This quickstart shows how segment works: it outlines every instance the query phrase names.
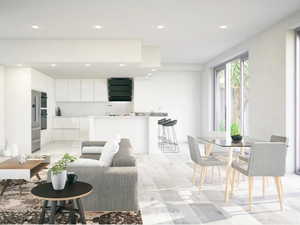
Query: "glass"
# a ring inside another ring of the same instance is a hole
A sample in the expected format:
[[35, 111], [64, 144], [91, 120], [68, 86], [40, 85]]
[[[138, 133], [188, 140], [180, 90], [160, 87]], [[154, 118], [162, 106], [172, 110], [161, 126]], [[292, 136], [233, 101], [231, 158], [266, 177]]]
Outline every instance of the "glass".
[[215, 78], [215, 131], [224, 132], [226, 129], [226, 96], [225, 73], [226, 75], [225, 69], [221, 69], [221, 70], [216, 71]]

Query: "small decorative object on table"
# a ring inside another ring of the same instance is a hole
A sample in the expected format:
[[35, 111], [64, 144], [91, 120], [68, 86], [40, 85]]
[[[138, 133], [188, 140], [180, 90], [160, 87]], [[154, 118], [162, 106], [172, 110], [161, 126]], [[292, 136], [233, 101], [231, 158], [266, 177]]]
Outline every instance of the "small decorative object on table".
[[68, 172], [67, 177], [67, 186], [71, 185], [77, 182], [78, 178], [78, 176], [73, 172]]
[[237, 123], [233, 123], [231, 126], [231, 135], [232, 141], [237, 143], [241, 141], [242, 140], [242, 136], [240, 134], [240, 129], [238, 124]]
[[67, 164], [76, 160], [76, 157], [72, 156], [68, 154], [65, 154], [62, 159], [55, 163], [55, 165], [50, 169], [51, 173], [51, 177], [52, 185], [54, 190], [62, 190], [66, 187], [65, 186], [67, 179], [67, 172], [66, 170]]

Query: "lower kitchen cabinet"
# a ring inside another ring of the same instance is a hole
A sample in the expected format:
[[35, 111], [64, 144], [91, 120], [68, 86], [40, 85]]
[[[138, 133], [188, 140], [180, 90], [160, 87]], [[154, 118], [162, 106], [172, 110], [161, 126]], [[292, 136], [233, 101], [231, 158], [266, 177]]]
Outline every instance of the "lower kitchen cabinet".
[[86, 140], [88, 139], [89, 131], [89, 127], [88, 118], [84, 117], [56, 117], [54, 118], [52, 134], [53, 141], [81, 141]]

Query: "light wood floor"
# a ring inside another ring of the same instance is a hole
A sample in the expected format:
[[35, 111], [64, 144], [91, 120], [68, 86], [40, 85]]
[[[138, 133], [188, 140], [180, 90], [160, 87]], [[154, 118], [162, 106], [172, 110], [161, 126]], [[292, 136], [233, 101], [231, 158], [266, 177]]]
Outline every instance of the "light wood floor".
[[[187, 146], [181, 146], [182, 153], [176, 154], [152, 155], [137, 155], [137, 159], [139, 176], [139, 202], [142, 213], [144, 224], [200, 224], [219, 225], [223, 224], [240, 225], [249, 225], [268, 224], [273, 225], [300, 224], [300, 176], [292, 175], [287, 175], [283, 180], [285, 203], [284, 201], [285, 211], [281, 212], [277, 198], [276, 189], [272, 178], [266, 190], [265, 198], [262, 197], [262, 184], [261, 179], [254, 179], [253, 208], [251, 213], [247, 212], [248, 207], [247, 184], [246, 179], [235, 189], [235, 193], [232, 199], [227, 203], [224, 202], [224, 181], [219, 179], [216, 173], [214, 182], [210, 179], [206, 180], [201, 192], [192, 183], [192, 164], [189, 159], [187, 151]], [[78, 143], [65, 142], [61, 143], [54, 143], [43, 149], [42, 153], [51, 153], [55, 156], [60, 155], [63, 148], [65, 152], [78, 154], [80, 152]], [[211, 176], [211, 170], [207, 174]], [[222, 177], [224, 180], [224, 173]]]

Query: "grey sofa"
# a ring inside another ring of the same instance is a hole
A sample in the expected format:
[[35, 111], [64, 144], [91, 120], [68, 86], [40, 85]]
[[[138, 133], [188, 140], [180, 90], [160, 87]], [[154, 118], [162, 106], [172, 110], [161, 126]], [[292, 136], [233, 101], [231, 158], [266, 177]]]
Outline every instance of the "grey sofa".
[[138, 179], [135, 158], [131, 155], [132, 149], [129, 139], [121, 139], [120, 146], [118, 153], [114, 156], [112, 166], [110, 167], [100, 167], [96, 161], [99, 156], [85, 154], [82, 158], [91, 158], [92, 163], [86, 163], [86, 160], [81, 160], [79, 159], [77, 163], [72, 164], [68, 167], [68, 171], [75, 172], [78, 176], [80, 181], [87, 182], [93, 186], [93, 190], [92, 194], [82, 199], [84, 207], [86, 211], [138, 211], [137, 183]]

